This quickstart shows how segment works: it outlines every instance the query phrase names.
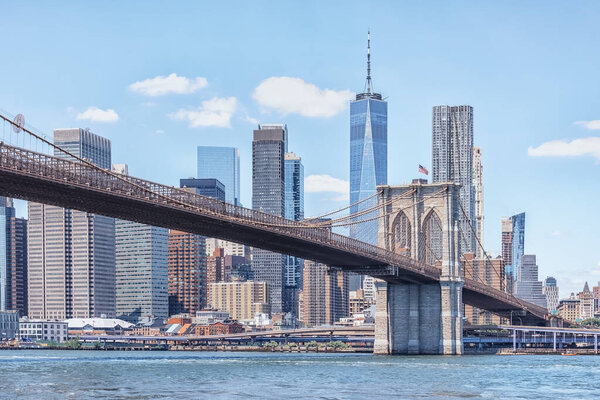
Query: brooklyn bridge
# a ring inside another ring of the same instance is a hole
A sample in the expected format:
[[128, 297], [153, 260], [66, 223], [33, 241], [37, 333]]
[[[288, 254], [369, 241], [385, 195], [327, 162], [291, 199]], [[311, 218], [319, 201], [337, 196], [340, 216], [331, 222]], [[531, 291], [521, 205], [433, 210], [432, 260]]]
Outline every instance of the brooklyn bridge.
[[[462, 303], [506, 317], [518, 313], [521, 324], [542, 325], [547, 323], [547, 310], [489, 285], [479, 278], [462, 276], [460, 264], [460, 230], [457, 222], [460, 211], [457, 196], [459, 186], [453, 183], [429, 184], [415, 181], [412, 185], [379, 187], [376, 211], [379, 224], [379, 247], [333, 232], [330, 225], [319, 220], [295, 221], [223, 202], [173, 187], [106, 170], [55, 146], [41, 135], [8, 116], [0, 114], [6, 125], [22, 136], [20, 146], [0, 142], [0, 195], [59, 206], [222, 239], [322, 263], [336, 269], [378, 277], [375, 340], [375, 352], [383, 354], [462, 354]], [[392, 239], [400, 223], [416, 252], [399, 251]], [[434, 219], [439, 229], [434, 238], [428, 229]], [[35, 142], [54, 153], [35, 151]]]

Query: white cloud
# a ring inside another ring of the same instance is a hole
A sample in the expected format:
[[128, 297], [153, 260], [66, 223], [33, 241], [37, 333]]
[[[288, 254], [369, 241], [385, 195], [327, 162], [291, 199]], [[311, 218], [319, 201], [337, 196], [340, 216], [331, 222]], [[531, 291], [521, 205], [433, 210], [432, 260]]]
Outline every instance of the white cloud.
[[570, 141], [562, 140], [557, 140], [544, 143], [537, 147], [528, 147], [528, 156], [552, 156], [556, 157], [575, 156], [593, 156], [600, 162], [600, 137], [588, 137]]
[[195, 92], [207, 86], [207, 81], [204, 77], [189, 78], [178, 76], [174, 73], [167, 76], [159, 76], [141, 81], [139, 81], [129, 85], [129, 89], [132, 91], [141, 93], [147, 96], [154, 97], [171, 93], [180, 94], [187, 94]]
[[552, 232], [552, 235], [554, 236], [558, 236], [562, 233], [558, 230], [556, 230]]
[[[322, 174], [324, 175], [310, 175], [305, 177], [304, 184], [304, 189], [306, 193], [332, 192], [341, 194], [342, 195], [347, 195], [349, 192], [349, 182], [344, 180], [339, 179], [328, 175]], [[340, 197], [336, 197], [337, 200]], [[340, 199], [335, 201], [341, 201]]]
[[245, 118], [247, 122], [251, 123], [252, 124], [257, 125], [259, 122], [259, 120], [255, 118], [251, 117], [248, 114]]
[[157, 103], [153, 102], [145, 102], [141, 104], [144, 107], [151, 108], [157, 106]]
[[164, 134], [164, 130], [158, 129], [155, 131], [155, 133], [160, 135]]
[[591, 130], [600, 130], [600, 120], [593, 120], [589, 121], [576, 121], [575, 124], [584, 126], [586, 129]]
[[340, 194], [340, 195], [333, 198], [330, 200], [337, 202], [349, 202], [350, 196], [349, 198], [349, 193], [343, 193], [345, 194]]
[[77, 120], [88, 120], [94, 122], [115, 122], [119, 120], [118, 114], [112, 109], [103, 110], [97, 107], [90, 107], [82, 113], [78, 113], [76, 117]]
[[215, 97], [209, 100], [203, 101], [201, 106], [191, 110], [180, 109], [168, 116], [175, 120], [189, 121], [189, 126], [193, 128], [213, 126], [218, 127], [230, 127], [230, 121], [233, 114], [236, 111], [238, 103], [236, 97], [222, 98]]
[[287, 77], [271, 77], [261, 82], [255, 89], [253, 97], [259, 104], [267, 108], [273, 109], [285, 114], [295, 113], [307, 117], [331, 117], [345, 110], [349, 100], [353, 97], [353, 93], [347, 90], [336, 91], [329, 89], [320, 89], [316, 85], [308, 83], [299, 78]]

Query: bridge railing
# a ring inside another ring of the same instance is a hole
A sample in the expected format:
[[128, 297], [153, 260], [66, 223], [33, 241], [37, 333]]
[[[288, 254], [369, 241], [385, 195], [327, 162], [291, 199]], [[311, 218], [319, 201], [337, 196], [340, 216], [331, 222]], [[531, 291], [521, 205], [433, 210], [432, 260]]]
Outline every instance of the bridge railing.
[[291, 220], [259, 211], [237, 206], [171, 186], [164, 185], [130, 176], [122, 175], [77, 161], [48, 155], [0, 143], [0, 167], [15, 170], [47, 179], [113, 193], [119, 195], [174, 207], [247, 225], [273, 232], [317, 242], [330, 247], [353, 252], [380, 261], [382, 265], [398, 266], [433, 277], [439, 275], [439, 270], [435, 267], [362, 241], [331, 232], [331, 228], [314, 226], [298, 221]]

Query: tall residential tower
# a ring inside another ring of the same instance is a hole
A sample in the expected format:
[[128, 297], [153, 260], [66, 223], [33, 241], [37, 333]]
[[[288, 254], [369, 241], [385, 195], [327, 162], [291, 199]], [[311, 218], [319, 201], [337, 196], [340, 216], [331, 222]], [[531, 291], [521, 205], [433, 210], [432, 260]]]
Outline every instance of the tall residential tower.
[[442, 105], [433, 107], [432, 120], [432, 183], [453, 182], [461, 185], [459, 196], [460, 210], [459, 208], [460, 254], [468, 252], [474, 253], [477, 246], [476, 241], [475, 200], [475, 190], [473, 176], [473, 108], [467, 105], [455, 106]]

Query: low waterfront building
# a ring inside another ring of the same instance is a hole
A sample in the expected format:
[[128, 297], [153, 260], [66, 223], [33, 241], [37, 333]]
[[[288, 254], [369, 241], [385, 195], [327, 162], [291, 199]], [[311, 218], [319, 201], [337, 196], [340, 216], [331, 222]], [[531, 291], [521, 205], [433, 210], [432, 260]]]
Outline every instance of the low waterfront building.
[[12, 340], [18, 337], [20, 328], [19, 323], [19, 312], [16, 310], [10, 310], [8, 311], [0, 311], [0, 341]]
[[236, 321], [228, 320], [229, 321], [216, 322], [211, 324], [205, 325], [195, 325], [194, 332], [196, 336], [206, 336], [223, 334], [242, 333], [246, 331], [243, 325]]
[[206, 325], [221, 321], [230, 320], [230, 316], [229, 312], [210, 309], [204, 309], [206, 310], [197, 311], [196, 316], [192, 318], [192, 323], [200, 325]]
[[67, 341], [69, 333], [68, 330], [68, 322], [33, 319], [29, 319], [25, 317], [20, 319], [19, 326], [19, 335], [22, 340], [45, 341], [52, 341], [60, 343]]
[[120, 319], [112, 318], [73, 318], [65, 321], [68, 325], [69, 336], [86, 335], [120, 335], [134, 327], [134, 324]]

